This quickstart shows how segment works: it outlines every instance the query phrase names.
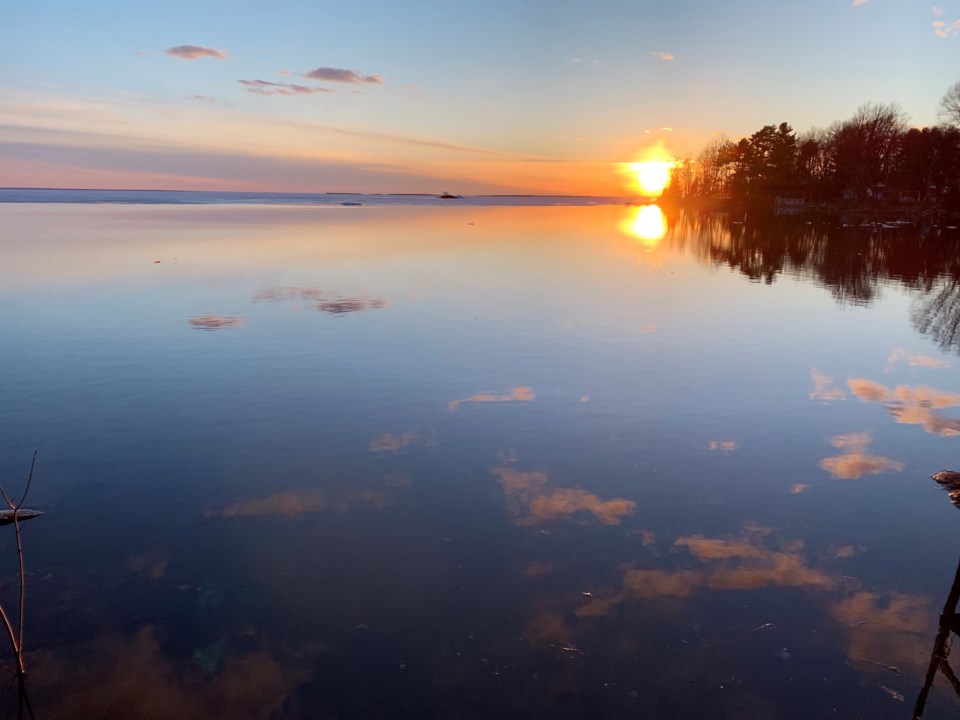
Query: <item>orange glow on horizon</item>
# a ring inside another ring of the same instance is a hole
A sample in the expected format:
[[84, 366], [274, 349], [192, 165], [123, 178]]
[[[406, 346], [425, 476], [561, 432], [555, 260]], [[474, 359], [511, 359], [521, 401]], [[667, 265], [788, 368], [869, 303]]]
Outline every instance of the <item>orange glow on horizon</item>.
[[675, 159], [669, 154], [662, 142], [647, 149], [640, 154], [640, 158], [632, 162], [621, 164], [621, 172], [629, 177], [633, 190], [644, 196], [653, 197], [661, 195], [670, 182], [672, 171], [676, 164]]
[[655, 204], [638, 207], [633, 209], [628, 217], [621, 225], [621, 229], [626, 233], [639, 240], [648, 252], [654, 249], [664, 237], [668, 229], [666, 217], [660, 208]]

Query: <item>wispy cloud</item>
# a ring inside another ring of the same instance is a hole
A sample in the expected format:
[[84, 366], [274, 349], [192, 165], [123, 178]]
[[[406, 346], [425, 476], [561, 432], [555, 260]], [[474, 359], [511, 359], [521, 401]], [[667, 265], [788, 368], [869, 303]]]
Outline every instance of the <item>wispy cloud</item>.
[[651, 51], [650, 55], [664, 62], [674, 61], [675, 57], [671, 52], [665, 51]]
[[333, 93], [336, 91], [331, 89], [322, 87], [310, 87], [297, 84], [285, 83], [281, 83], [256, 79], [258, 80], [238, 80], [239, 83], [244, 86], [247, 92], [263, 95], [280, 95], [284, 96], [307, 95], [321, 93]]
[[217, 102], [215, 98], [211, 96], [199, 94], [195, 94], [186, 97], [188, 98], [185, 99], [200, 102], [210, 103]]
[[227, 50], [219, 50], [197, 45], [181, 45], [166, 49], [165, 53], [171, 56], [188, 60], [196, 60], [205, 57], [210, 57], [216, 59], [226, 59], [228, 55]]
[[[385, 192], [401, 189], [432, 189], [445, 180], [441, 177], [414, 171], [402, 164], [307, 156], [262, 156], [244, 148], [218, 147], [215, 136], [204, 146], [167, 141], [162, 144], [119, 131], [115, 134], [68, 131], [33, 126], [28, 128], [0, 123], [0, 130], [6, 135], [0, 142], [0, 184], [19, 184], [22, 164], [28, 162], [54, 176], [68, 178], [82, 187], [94, 175], [100, 187], [126, 181], [133, 175], [141, 187], [164, 188], [176, 183], [184, 187], [207, 189], [265, 190], [278, 188], [291, 190], [363, 187]], [[303, 137], [306, 132], [394, 143], [397, 147], [406, 146], [458, 150], [459, 146], [397, 135], [371, 133], [315, 124], [288, 122], [284, 126], [291, 138]], [[469, 187], [476, 193], [502, 192], [502, 185], [474, 181]], [[468, 148], [465, 152], [494, 154], [490, 151]], [[103, 123], [109, 127], [116, 120], [108, 117]]]
[[[931, 21], [935, 37], [944, 38], [960, 35], [960, 20], [950, 21], [946, 21], [939, 19]], [[944, 8], [937, 6], [932, 6], [932, 14], [938, 18], [942, 18], [945, 14]]]
[[852, 6], [855, 7], [860, 6], [865, 4], [870, 0], [852, 0]]
[[943, 38], [960, 35], [960, 19], [949, 23], [940, 20], [936, 20], [932, 23], [934, 30], [934, 34], [936, 37]]
[[345, 83], [352, 84], [373, 84], [380, 85], [384, 84], [383, 78], [380, 74], [366, 75], [354, 70], [329, 67], [318, 67], [303, 74], [304, 77], [311, 79], [320, 81]]

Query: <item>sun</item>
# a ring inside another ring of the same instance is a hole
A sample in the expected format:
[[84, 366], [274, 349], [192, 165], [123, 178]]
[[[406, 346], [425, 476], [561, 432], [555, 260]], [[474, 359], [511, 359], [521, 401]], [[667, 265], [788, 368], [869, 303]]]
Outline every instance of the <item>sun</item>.
[[640, 158], [632, 162], [621, 164], [621, 172], [629, 178], [634, 191], [648, 197], [656, 197], [661, 195], [670, 182], [672, 171], [676, 163], [662, 144], [658, 144], [647, 149], [639, 154]]
[[632, 162], [628, 164], [629, 171], [635, 178], [636, 185], [643, 195], [656, 196], [661, 195], [669, 182], [673, 163], [666, 161], [655, 161]]

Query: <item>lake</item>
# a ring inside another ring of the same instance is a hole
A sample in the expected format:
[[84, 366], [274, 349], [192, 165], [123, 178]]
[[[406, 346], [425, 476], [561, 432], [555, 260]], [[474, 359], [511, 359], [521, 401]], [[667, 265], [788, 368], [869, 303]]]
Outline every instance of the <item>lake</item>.
[[[822, 225], [792, 218], [701, 216], [619, 204], [369, 203], [364, 204], [0, 204], [0, 358], [0, 477], [8, 492], [22, 490], [34, 449], [40, 451], [28, 505], [46, 514], [23, 527], [27, 583], [25, 643], [29, 697], [38, 718], [822, 718], [907, 718], [914, 712], [960, 555], [960, 513], [930, 473], [960, 466], [960, 234], [946, 227], [840, 219]], [[17, 578], [13, 528], [5, 527], [0, 602], [15, 615]], [[954, 717], [960, 701], [939, 670], [923, 717]], [[10, 649], [2, 637], [3, 711], [17, 711]]]

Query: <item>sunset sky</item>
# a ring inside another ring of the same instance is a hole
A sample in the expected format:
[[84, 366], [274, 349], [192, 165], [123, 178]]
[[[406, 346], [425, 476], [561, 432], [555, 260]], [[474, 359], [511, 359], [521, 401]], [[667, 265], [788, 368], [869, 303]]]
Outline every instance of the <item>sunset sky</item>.
[[788, 121], [800, 131], [848, 117], [863, 101], [899, 102], [914, 125], [934, 125], [940, 96], [960, 75], [960, 0], [943, 0], [938, 4], [901, 0], [846, 0], [691, 2], [490, 0], [484, 3], [371, 0], [361, 4], [280, 0], [268, 3], [199, 0], [150, 3], [32, 0], [7, 4], [0, 35], [0, 186], [144, 188], [303, 191], [622, 194], [628, 190], [615, 168], [659, 140], [678, 158], [695, 153], [715, 132], [738, 138], [766, 124]]

